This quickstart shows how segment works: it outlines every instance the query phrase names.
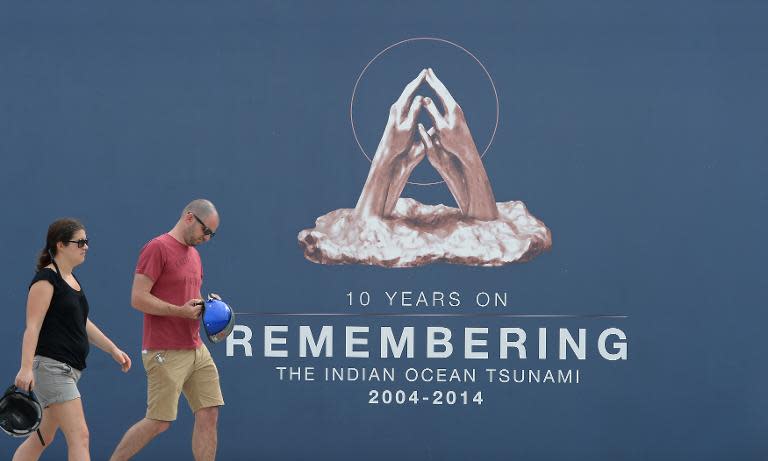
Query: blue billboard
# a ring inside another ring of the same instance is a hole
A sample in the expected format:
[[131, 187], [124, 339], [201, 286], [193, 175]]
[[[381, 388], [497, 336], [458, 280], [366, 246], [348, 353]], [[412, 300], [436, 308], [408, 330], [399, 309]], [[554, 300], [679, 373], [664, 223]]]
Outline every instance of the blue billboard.
[[[232, 333], [220, 343], [205, 342], [218, 369], [225, 404], [219, 411], [217, 459], [457, 460], [476, 459], [758, 460], [767, 456], [768, 401], [760, 385], [768, 376], [763, 366], [764, 276], [768, 162], [766, 138], [768, 5], [758, 2], [300, 2], [235, 2], [90, 3], [6, 3], [0, 18], [0, 151], [6, 198], [1, 372], [9, 386], [19, 370], [28, 291], [50, 222], [68, 215], [83, 221], [89, 241], [86, 261], [74, 270], [90, 302], [89, 318], [132, 358], [128, 373], [95, 346], [78, 385], [89, 430], [91, 458], [108, 460], [125, 433], [147, 411], [147, 373], [142, 362], [142, 313], [130, 305], [138, 254], [149, 240], [172, 229], [189, 201], [203, 197], [216, 205], [220, 219], [215, 237], [198, 246], [203, 270], [201, 293], [217, 292], [236, 314]], [[132, 459], [192, 459], [193, 414], [182, 395], [177, 419]], [[60, 432], [41, 459], [66, 459], [67, 444]], [[2, 437], [0, 457], [9, 460], [22, 440]]]

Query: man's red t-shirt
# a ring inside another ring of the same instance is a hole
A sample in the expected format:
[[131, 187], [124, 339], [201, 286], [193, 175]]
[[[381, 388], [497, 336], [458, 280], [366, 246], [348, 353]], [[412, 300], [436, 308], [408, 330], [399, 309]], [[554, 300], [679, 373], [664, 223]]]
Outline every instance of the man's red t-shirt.
[[[141, 251], [135, 272], [151, 278], [154, 282], [150, 293], [160, 299], [177, 306], [184, 305], [188, 300], [200, 297], [203, 271], [200, 256], [195, 248], [181, 243], [167, 233], [150, 240]], [[200, 321], [173, 316], [158, 316], [144, 313], [142, 349], [196, 349], [202, 345], [199, 333]]]

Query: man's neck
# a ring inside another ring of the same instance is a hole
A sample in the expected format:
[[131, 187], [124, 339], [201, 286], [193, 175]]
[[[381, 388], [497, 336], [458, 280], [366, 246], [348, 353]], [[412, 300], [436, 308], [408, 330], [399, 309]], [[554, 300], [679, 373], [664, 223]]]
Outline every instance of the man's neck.
[[183, 234], [179, 228], [175, 227], [167, 233], [180, 243], [184, 245], [187, 245], [184, 239], [183, 238]]

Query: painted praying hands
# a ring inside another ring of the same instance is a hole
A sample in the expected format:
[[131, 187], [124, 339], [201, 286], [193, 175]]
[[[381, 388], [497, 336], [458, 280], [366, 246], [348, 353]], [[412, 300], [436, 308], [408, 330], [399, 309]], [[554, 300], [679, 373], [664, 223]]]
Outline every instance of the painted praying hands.
[[[445, 263], [475, 266], [496, 266], [530, 260], [552, 246], [551, 233], [544, 224], [529, 212], [522, 201], [496, 202], [489, 180], [461, 107], [431, 69], [423, 69], [405, 88], [390, 108], [389, 115], [362, 191], [354, 209], [345, 208], [334, 210], [317, 218], [314, 227], [299, 232], [298, 241], [306, 259], [319, 264], [362, 264], [386, 267], [415, 267], [435, 263]], [[458, 206], [428, 205], [411, 198], [400, 197], [409, 178], [418, 164], [426, 158], [445, 181]], [[421, 85], [428, 85], [434, 92], [434, 99], [418, 94]], [[419, 123], [420, 118], [429, 122]]]
[[[355, 209], [356, 214], [363, 217], [373, 216], [386, 217], [391, 215], [412, 171], [425, 157], [445, 181], [463, 215], [483, 221], [498, 219], [498, 210], [488, 177], [461, 108], [444, 85], [431, 69], [424, 69], [404, 89], [397, 101], [391, 106], [389, 117], [372, 163], [366, 182]], [[435, 91], [444, 110], [439, 109], [433, 100], [415, 94], [419, 86], [425, 82]], [[432, 122], [432, 127], [427, 129], [416, 121], [422, 109], [426, 110]]]

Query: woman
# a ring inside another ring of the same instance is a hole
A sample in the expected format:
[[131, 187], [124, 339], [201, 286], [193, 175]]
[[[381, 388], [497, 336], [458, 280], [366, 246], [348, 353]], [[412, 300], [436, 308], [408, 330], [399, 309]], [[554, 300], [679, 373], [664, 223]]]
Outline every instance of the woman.
[[131, 359], [102, 333], [88, 318], [89, 307], [84, 291], [72, 271], [84, 261], [89, 244], [83, 224], [74, 219], [66, 218], [55, 221], [49, 226], [45, 246], [39, 257], [36, 274], [30, 285], [27, 303], [25, 332], [23, 338], [21, 366], [15, 381], [17, 388], [34, 390], [44, 409], [40, 431], [46, 446], [37, 437], [29, 437], [16, 451], [12, 461], [38, 460], [45, 447], [50, 445], [57, 430], [61, 428], [67, 443], [69, 460], [90, 460], [88, 431], [77, 386], [89, 349], [89, 342], [111, 355], [126, 373], [131, 367]]

